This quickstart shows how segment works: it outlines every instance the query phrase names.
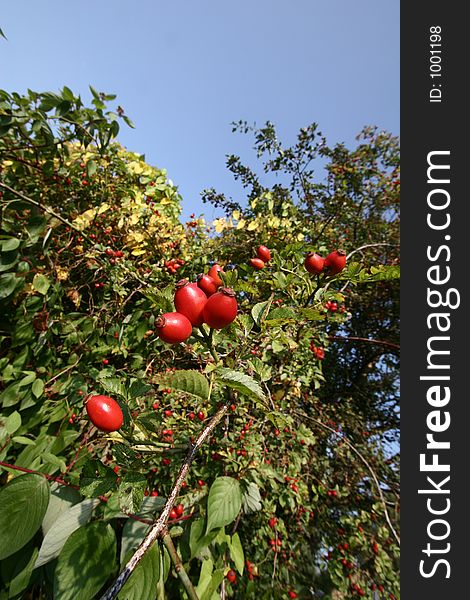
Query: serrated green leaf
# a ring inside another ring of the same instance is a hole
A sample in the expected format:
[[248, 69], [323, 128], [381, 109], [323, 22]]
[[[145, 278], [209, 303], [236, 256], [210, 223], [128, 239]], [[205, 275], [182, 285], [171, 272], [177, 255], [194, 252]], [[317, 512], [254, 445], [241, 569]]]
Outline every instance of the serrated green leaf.
[[106, 377], [106, 375], [98, 377], [97, 381], [98, 381], [105, 391], [111, 394], [120, 396], [126, 399], [127, 395], [125, 386], [120, 379], [112, 377]]
[[266, 397], [263, 391], [257, 382], [251, 377], [242, 373], [226, 368], [220, 368], [216, 370], [217, 377], [217, 381], [235, 390], [248, 397], [257, 401], [266, 402]]
[[293, 309], [287, 308], [276, 308], [270, 311], [265, 321], [266, 326], [274, 327], [293, 322], [297, 321], [297, 313]]
[[134, 399], [146, 395], [152, 388], [152, 386], [148, 384], [141, 380], [137, 380], [132, 382], [127, 395], [128, 399]]
[[96, 460], [93, 460], [86, 463], [82, 471], [80, 478], [80, 487], [81, 493], [87, 497], [96, 497], [105, 494], [114, 489], [115, 489], [118, 476], [111, 468], [107, 467], [100, 461]]
[[100, 503], [100, 499], [86, 499], [72, 506], [71, 506], [58, 516], [48, 530], [42, 542], [39, 554], [34, 568], [37, 568], [47, 563], [57, 557], [60, 553], [65, 543], [70, 535], [79, 528], [85, 525], [91, 518], [93, 511]]
[[23, 547], [35, 534], [39, 528], [46, 512], [50, 495], [50, 489], [47, 480], [42, 476], [28, 473], [15, 478], [0, 490], [0, 529], [2, 533], [0, 537], [0, 560], [10, 556]]
[[206, 378], [199, 372], [192, 370], [180, 370], [172, 373], [164, 374], [157, 377], [157, 380], [160, 385], [176, 390], [184, 392], [205, 400], [209, 397], [209, 383]]
[[242, 501], [244, 512], [248, 514], [262, 510], [261, 497], [257, 484], [253, 482], [249, 482], [243, 494]]
[[258, 303], [253, 306], [251, 311], [251, 315], [256, 324], [260, 326], [262, 322], [266, 317], [270, 309], [273, 299], [273, 295], [266, 301]]
[[139, 473], [135, 472], [130, 472], [123, 476], [119, 484], [118, 489], [119, 506], [122, 511], [126, 513], [134, 513], [138, 511], [142, 503], [144, 496], [144, 492], [147, 485], [147, 479]]
[[241, 509], [242, 501], [242, 496], [239, 481], [231, 477], [222, 476], [215, 479], [210, 489], [207, 504], [207, 532], [224, 526], [232, 522], [236, 517]]
[[115, 569], [116, 557], [116, 538], [113, 528], [108, 524], [101, 522], [94, 522], [78, 529], [68, 538], [59, 556], [56, 568], [54, 572], [54, 600], [89, 600], [94, 597]]

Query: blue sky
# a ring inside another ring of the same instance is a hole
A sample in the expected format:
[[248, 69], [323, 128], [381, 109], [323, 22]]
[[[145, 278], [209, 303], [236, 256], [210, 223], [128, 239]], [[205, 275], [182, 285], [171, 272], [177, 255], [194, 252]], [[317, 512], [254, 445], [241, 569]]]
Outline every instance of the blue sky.
[[275, 122], [282, 140], [292, 142], [299, 128], [315, 121], [330, 143], [343, 141], [350, 145], [363, 126], [371, 124], [399, 135], [399, 0], [284, 0], [239, 0], [233, 3], [222, 0], [133, 0], [83, 0], [79, 2], [16, 0], [2, 7], [0, 25], [9, 41], [0, 40], [0, 87], [9, 91], [55, 91], [66, 85], [90, 102], [89, 83], [99, 91], [118, 94], [117, 100], [136, 125], [135, 131], [124, 127], [118, 139], [129, 149], [145, 154], [149, 163], [166, 168], [183, 196], [183, 218], [193, 212], [216, 216], [214, 210], [200, 201], [200, 190], [211, 186], [240, 200], [244, 193], [225, 168], [225, 154], [239, 154], [251, 162], [251, 139], [231, 133], [230, 122], [242, 119], [261, 125], [268, 120]]

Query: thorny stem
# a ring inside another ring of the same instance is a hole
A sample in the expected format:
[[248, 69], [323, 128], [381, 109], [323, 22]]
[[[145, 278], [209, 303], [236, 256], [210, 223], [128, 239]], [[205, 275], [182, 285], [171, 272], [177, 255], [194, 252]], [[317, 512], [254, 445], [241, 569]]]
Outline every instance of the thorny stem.
[[212, 433], [215, 428], [225, 415], [228, 409], [228, 401], [220, 406], [208, 424], [201, 433], [194, 444], [190, 449], [186, 458], [181, 468], [173, 488], [168, 497], [164, 507], [158, 519], [151, 528], [137, 550], [128, 562], [121, 573], [112, 585], [99, 600], [111, 600], [115, 598], [131, 575], [145, 554], [157, 539], [164, 537], [167, 530], [166, 525], [171, 511], [175, 503], [183, 482], [188, 474], [191, 465], [200, 447]]

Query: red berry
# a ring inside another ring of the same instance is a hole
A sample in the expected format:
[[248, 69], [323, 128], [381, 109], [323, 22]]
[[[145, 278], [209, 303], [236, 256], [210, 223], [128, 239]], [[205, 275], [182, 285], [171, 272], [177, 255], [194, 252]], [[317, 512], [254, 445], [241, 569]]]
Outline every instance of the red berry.
[[230, 569], [227, 574], [227, 578], [230, 583], [234, 584], [236, 581], [236, 572], [232, 569]]
[[257, 249], [256, 251], [257, 257], [263, 261], [264, 263], [269, 262], [271, 258], [271, 254], [269, 249], [265, 246], [264, 245], [260, 245]]
[[180, 517], [182, 516], [184, 512], [184, 508], [183, 504], [178, 504], [175, 508], [176, 513], [178, 517]]
[[319, 274], [323, 271], [324, 267], [325, 260], [319, 255], [313, 252], [309, 252], [305, 258], [304, 265], [307, 271], [314, 274]]
[[212, 328], [217, 329], [221, 329], [227, 326], [235, 320], [238, 310], [238, 306], [234, 291], [229, 288], [221, 288], [220, 291], [210, 297], [204, 307], [203, 314], [205, 324], [206, 323]]
[[328, 255], [325, 259], [324, 264], [324, 270], [328, 275], [333, 276], [339, 273], [345, 268], [346, 264], [346, 252], [342, 250], [335, 250]]
[[109, 360], [106, 358], [105, 357], [102, 361], [102, 364], [106, 366], [107, 365], [109, 364]]
[[206, 294], [207, 298], [216, 292], [218, 287], [214, 280], [209, 275], [205, 274], [200, 274], [197, 278], [197, 286]]
[[200, 326], [203, 322], [203, 309], [207, 301], [207, 297], [204, 291], [199, 287], [197, 283], [189, 283], [188, 280], [184, 279], [179, 281], [176, 285], [177, 290], [174, 297], [175, 307], [177, 311], [187, 317], [193, 326]]
[[200, 421], [204, 421], [205, 419], [205, 414], [201, 411], [200, 410], [197, 414], [197, 417]]
[[182, 314], [178, 312], [172, 312], [164, 314], [156, 320], [155, 325], [157, 329], [158, 335], [163, 341], [172, 344], [174, 344], [186, 341], [190, 336], [192, 332], [192, 325], [190, 320]]
[[297, 595], [295, 591], [291, 590], [288, 593], [289, 597], [292, 599], [298, 598], [297, 597]]
[[269, 528], [270, 526], [273, 530], [276, 527], [277, 523], [277, 518], [273, 517], [271, 517], [268, 522]]
[[194, 412], [190, 412], [188, 415], [188, 417], [190, 420], [194, 420], [195, 416], [195, 413]]
[[172, 411], [169, 409], [165, 410], [164, 413], [165, 417], [171, 417], [172, 415]]
[[104, 395], [94, 395], [89, 398], [85, 405], [88, 416], [94, 425], [99, 429], [106, 432], [110, 432], [118, 430], [123, 424], [124, 420], [122, 411], [118, 403], [113, 399]]
[[110, 248], [106, 248], [105, 253], [109, 256], [114, 256], [114, 251]]
[[208, 273], [208, 276], [212, 278], [215, 283], [217, 287], [223, 286], [223, 282], [219, 275], [220, 272], [224, 273], [224, 272], [221, 266], [216, 263], [210, 269]]
[[169, 514], [169, 518], [172, 520], [174, 520], [178, 518], [178, 516], [175, 509], [172, 509]]
[[205, 485], [203, 480], [198, 480], [197, 483], [199, 487], [203, 487]]
[[259, 258], [252, 258], [249, 260], [249, 264], [254, 268], [257, 270], [261, 270], [265, 265], [265, 262]]

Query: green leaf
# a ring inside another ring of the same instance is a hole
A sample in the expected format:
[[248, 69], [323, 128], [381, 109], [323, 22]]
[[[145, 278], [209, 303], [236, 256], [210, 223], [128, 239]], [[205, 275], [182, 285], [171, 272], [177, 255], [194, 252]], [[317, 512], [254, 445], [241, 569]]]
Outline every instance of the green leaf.
[[36, 379], [33, 383], [32, 388], [32, 392], [34, 396], [34, 397], [39, 398], [42, 396], [44, 389], [44, 381], [40, 379]]
[[89, 160], [86, 165], [87, 178], [92, 176], [96, 173], [97, 169], [97, 165], [96, 164], [93, 160]]
[[206, 378], [199, 372], [192, 370], [179, 370], [172, 373], [162, 375], [157, 378], [158, 383], [162, 386], [169, 387], [174, 390], [182, 391], [202, 399], [205, 400], [209, 397], [209, 384]]
[[147, 485], [147, 479], [139, 473], [131, 471], [122, 477], [121, 481], [118, 488], [119, 506], [122, 511], [126, 513], [130, 512], [134, 513], [138, 511], [142, 503], [144, 496], [144, 492]]
[[266, 397], [263, 391], [257, 382], [251, 377], [245, 374], [226, 368], [220, 368], [216, 370], [217, 380], [221, 383], [226, 385], [231, 388], [252, 399], [257, 401], [266, 402]]
[[8, 434], [10, 435], [17, 431], [21, 425], [22, 420], [19, 411], [15, 411], [6, 418], [4, 426]]
[[14, 273], [8, 273], [0, 276], [0, 300], [6, 298], [13, 293], [17, 286], [21, 283], [20, 279], [16, 277]]
[[230, 555], [234, 563], [236, 568], [240, 575], [243, 575], [245, 559], [244, 558], [244, 553], [243, 549], [238, 533], [235, 533], [231, 538], [229, 544]]
[[211, 558], [208, 557], [203, 559], [198, 583], [196, 590], [198, 597], [201, 598], [203, 593], [206, 591], [210, 583], [212, 575], [214, 564]]
[[4, 583], [8, 583], [8, 597], [13, 598], [18, 596], [25, 591], [28, 586], [32, 574], [35, 561], [38, 553], [38, 548], [31, 542], [17, 552], [1, 562], [1, 577]]
[[266, 319], [265, 324], [270, 327], [278, 326], [289, 323], [295, 322], [297, 319], [297, 313], [293, 309], [287, 308], [276, 308], [270, 311]]
[[56, 483], [50, 484], [51, 494], [47, 510], [42, 523], [42, 529], [43, 535], [46, 535], [49, 530], [59, 517], [72, 506], [80, 502], [81, 496], [79, 492], [72, 487], [60, 485]]
[[[212, 574], [209, 584], [204, 593], [200, 596], [200, 600], [212, 600], [215, 593], [218, 588], [222, 582], [224, 578], [224, 569], [216, 569]], [[219, 597], [219, 595], [216, 596]]]
[[101, 522], [94, 522], [75, 531], [67, 540], [59, 556], [54, 575], [54, 600], [89, 600], [94, 597], [115, 569], [116, 555], [116, 538], [113, 528], [108, 524]]
[[207, 504], [208, 517], [207, 518], [207, 532], [217, 528], [222, 527], [232, 522], [238, 514], [241, 508], [242, 502], [242, 498], [239, 481], [230, 477], [223, 476], [216, 478], [210, 489]]
[[118, 476], [111, 468], [107, 467], [99, 460], [93, 460], [86, 463], [82, 471], [80, 479], [80, 487], [81, 493], [87, 497], [95, 497], [103, 495], [112, 490], [115, 489]]
[[33, 289], [43, 295], [46, 294], [51, 284], [49, 280], [45, 275], [41, 274], [36, 274], [33, 279], [32, 285]]
[[262, 510], [261, 497], [257, 484], [253, 482], [249, 482], [246, 489], [243, 494], [242, 501], [244, 512], [248, 514]]
[[315, 309], [311, 308], [302, 308], [300, 311], [301, 316], [306, 319], [314, 321], [325, 320], [325, 314]]
[[101, 375], [103, 376], [99, 376], [97, 380], [104, 390], [110, 394], [122, 396], [123, 398], [127, 398], [127, 394], [126, 389], [124, 385], [119, 378], [109, 377], [105, 375]]
[[160, 553], [158, 544], [156, 542], [144, 555], [142, 559], [122, 589], [118, 596], [118, 600], [155, 600], [155, 592], [160, 576]]
[[252, 308], [251, 313], [252, 317], [257, 325], [260, 326], [263, 321], [267, 315], [270, 309], [273, 299], [273, 295], [266, 301], [255, 304]]
[[141, 380], [136, 380], [132, 382], [132, 383], [128, 391], [128, 399], [134, 399], [146, 395], [152, 388], [152, 386], [148, 384]]
[[20, 241], [19, 239], [14, 237], [4, 239], [0, 240], [0, 244], [2, 252], [7, 252], [15, 250], [20, 246]]
[[26, 474], [15, 478], [0, 490], [0, 560], [10, 556], [20, 549], [33, 537], [40, 527], [48, 505], [50, 494], [50, 489], [47, 480], [42, 476], [34, 474]]
[[35, 566], [37, 568], [47, 563], [57, 557], [60, 553], [69, 536], [75, 531], [86, 524], [91, 518], [93, 511], [101, 502], [97, 499], [86, 499], [70, 507], [58, 517], [47, 532], [43, 540]]

